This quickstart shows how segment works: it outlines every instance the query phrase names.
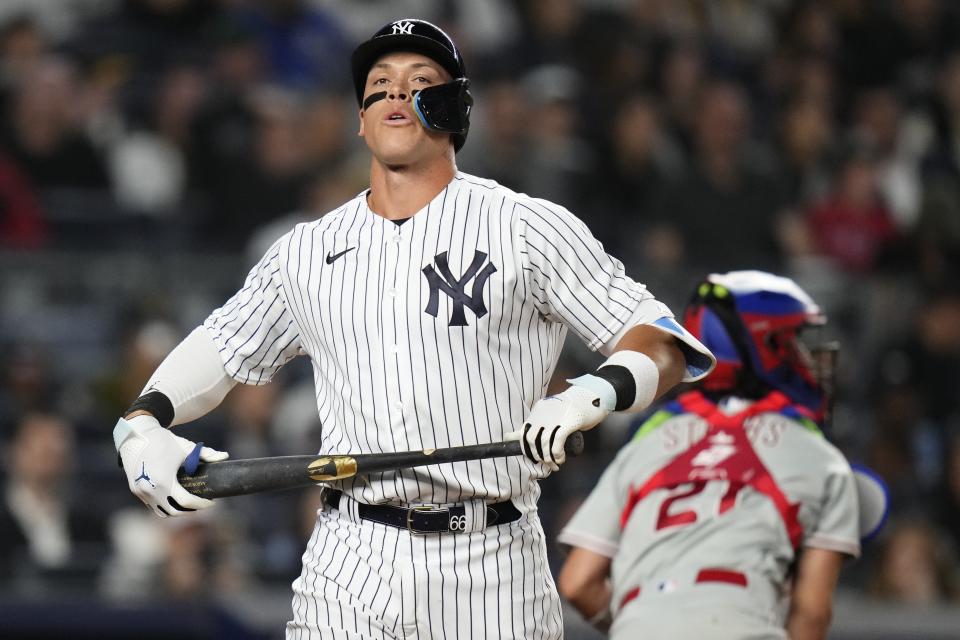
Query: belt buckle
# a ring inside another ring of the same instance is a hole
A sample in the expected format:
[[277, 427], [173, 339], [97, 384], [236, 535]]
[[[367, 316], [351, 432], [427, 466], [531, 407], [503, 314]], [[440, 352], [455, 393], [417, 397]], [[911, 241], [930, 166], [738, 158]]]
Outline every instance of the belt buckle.
[[406, 527], [409, 532], [415, 535], [427, 535], [431, 533], [439, 533], [434, 531], [429, 531], [413, 528], [413, 517], [415, 512], [430, 513], [445, 513], [449, 514], [449, 509], [436, 507], [429, 505], [416, 505], [407, 509], [406, 522]]

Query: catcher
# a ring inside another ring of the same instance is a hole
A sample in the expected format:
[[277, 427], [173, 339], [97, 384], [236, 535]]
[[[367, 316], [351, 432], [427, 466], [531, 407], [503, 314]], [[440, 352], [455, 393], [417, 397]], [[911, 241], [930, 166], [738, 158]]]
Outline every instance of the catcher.
[[[597, 628], [610, 628], [610, 638], [825, 639], [830, 621], [833, 594], [844, 557], [859, 555], [862, 535], [882, 525], [883, 510], [860, 510], [857, 484], [870, 478], [856, 475], [842, 454], [824, 438], [818, 425], [828, 407], [830, 384], [798, 337], [805, 327], [825, 324], [826, 318], [811, 298], [792, 280], [755, 270], [711, 275], [699, 285], [685, 315], [685, 327], [718, 357], [717, 369], [694, 390], [680, 395], [652, 416], [606, 470], [595, 489], [561, 533], [560, 541], [573, 547], [559, 575], [559, 590]], [[868, 491], [873, 506], [884, 501]]]

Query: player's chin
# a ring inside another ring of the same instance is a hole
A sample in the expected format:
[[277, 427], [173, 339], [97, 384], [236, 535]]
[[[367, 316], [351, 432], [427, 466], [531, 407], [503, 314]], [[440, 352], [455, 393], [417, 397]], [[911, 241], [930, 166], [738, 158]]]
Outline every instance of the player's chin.
[[449, 135], [429, 132], [419, 126], [415, 128], [409, 127], [397, 127], [380, 133], [375, 141], [368, 141], [368, 145], [380, 161], [389, 166], [405, 166], [413, 164], [425, 158], [445, 154], [450, 146]]
[[377, 158], [383, 163], [389, 166], [404, 166], [415, 162], [422, 154], [423, 138], [418, 139], [414, 136], [397, 135], [393, 136], [385, 136], [370, 147]]

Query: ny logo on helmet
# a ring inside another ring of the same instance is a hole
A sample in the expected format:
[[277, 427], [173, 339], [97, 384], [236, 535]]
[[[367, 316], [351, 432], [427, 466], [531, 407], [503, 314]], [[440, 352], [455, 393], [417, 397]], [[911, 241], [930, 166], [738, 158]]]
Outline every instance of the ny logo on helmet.
[[394, 35], [401, 34], [412, 35], [412, 30], [414, 23], [408, 20], [401, 20], [396, 22], [392, 26], [392, 34]]
[[[456, 278], [450, 270], [446, 251], [435, 256], [436, 272], [431, 264], [422, 269], [430, 287], [430, 294], [425, 312], [437, 318], [439, 307], [439, 295], [441, 291], [452, 299], [452, 311], [449, 326], [467, 326], [464, 310], [464, 305], [473, 311], [478, 319], [486, 315], [487, 309], [483, 300], [483, 289], [488, 279], [497, 269], [493, 263], [489, 262], [481, 269], [488, 256], [483, 252], [475, 250], [473, 261], [460, 278]], [[471, 278], [475, 278], [469, 297], [466, 293], [466, 284]]]

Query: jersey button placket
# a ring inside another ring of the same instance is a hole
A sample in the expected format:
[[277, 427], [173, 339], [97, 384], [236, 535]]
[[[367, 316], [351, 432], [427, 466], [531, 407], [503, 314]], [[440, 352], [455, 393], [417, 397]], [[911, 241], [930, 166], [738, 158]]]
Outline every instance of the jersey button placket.
[[402, 399], [401, 382], [403, 367], [407, 366], [401, 357], [401, 327], [406, 321], [399, 300], [398, 279], [402, 273], [401, 242], [402, 238], [399, 229], [388, 232], [386, 252], [388, 257], [389, 274], [384, 283], [384, 310], [383, 345], [387, 363], [386, 377], [388, 381], [388, 391], [390, 399], [390, 429], [394, 445], [399, 451], [408, 448], [404, 425], [404, 403]]

